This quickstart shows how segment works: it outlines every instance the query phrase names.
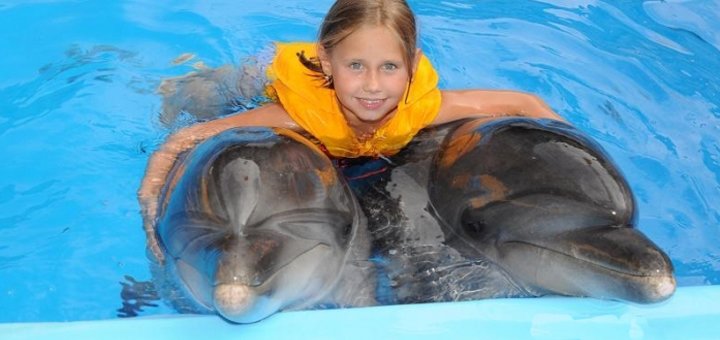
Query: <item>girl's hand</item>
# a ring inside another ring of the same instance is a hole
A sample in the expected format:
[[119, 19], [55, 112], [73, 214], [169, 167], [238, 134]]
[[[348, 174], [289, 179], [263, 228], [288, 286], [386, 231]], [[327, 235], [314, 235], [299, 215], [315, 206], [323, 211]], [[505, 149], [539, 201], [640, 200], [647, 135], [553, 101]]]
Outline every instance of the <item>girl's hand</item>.
[[161, 250], [155, 231], [159, 202], [158, 203], [160, 193], [165, 183], [167, 175], [177, 159], [179, 154], [192, 148], [199, 142], [224, 130], [223, 128], [215, 127], [211, 124], [199, 124], [181, 130], [171, 136], [161, 148], [152, 155], [149, 161], [145, 176], [138, 192], [138, 199], [141, 209], [143, 224], [147, 239], [147, 246], [158, 261], [162, 264], [164, 261], [164, 255]]

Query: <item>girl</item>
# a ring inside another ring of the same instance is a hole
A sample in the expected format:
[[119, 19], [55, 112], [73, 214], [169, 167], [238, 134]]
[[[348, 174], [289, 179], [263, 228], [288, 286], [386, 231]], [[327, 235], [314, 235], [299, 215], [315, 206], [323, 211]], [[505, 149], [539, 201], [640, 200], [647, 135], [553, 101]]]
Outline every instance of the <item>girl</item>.
[[[188, 127], [170, 136], [164, 145], [151, 157], [138, 194], [146, 232], [153, 233], [160, 190], [179, 153], [186, 151], [202, 140], [228, 129], [241, 126], [281, 127], [306, 132], [314, 136], [331, 157], [348, 158], [364, 156], [387, 156], [398, 152], [423, 128], [465, 118], [513, 115], [543, 118], [561, 119], [539, 97], [519, 92], [482, 90], [442, 91], [437, 88], [438, 76], [428, 60], [416, 46], [417, 35], [414, 15], [405, 0], [338, 0], [330, 9], [321, 27], [317, 44], [278, 44], [275, 57], [268, 71], [270, 83], [268, 92], [273, 102], [253, 110]], [[149, 247], [157, 257], [162, 258], [157, 244], [149, 240]]]

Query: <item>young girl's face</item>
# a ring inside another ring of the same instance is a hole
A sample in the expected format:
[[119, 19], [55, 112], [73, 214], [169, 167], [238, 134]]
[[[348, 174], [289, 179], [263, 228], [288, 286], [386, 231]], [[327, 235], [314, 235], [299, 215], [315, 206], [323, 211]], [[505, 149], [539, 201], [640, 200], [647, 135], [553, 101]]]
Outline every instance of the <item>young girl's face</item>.
[[351, 127], [362, 130], [377, 127], [392, 117], [399, 102], [402, 98], [409, 80], [408, 69], [411, 65], [405, 65], [402, 47], [396, 36], [390, 30], [383, 26], [362, 26], [335, 46], [330, 53], [321, 57], [324, 72], [333, 76], [334, 86], [342, 111]]

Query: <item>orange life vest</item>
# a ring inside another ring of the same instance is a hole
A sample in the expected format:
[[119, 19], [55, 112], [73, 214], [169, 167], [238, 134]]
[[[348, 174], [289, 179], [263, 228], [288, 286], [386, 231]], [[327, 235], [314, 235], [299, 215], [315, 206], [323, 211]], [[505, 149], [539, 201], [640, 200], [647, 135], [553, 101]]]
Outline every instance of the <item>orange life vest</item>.
[[323, 80], [316, 77], [299, 61], [297, 53], [303, 52], [307, 58], [314, 58], [317, 53], [316, 45], [312, 43], [278, 43], [276, 55], [268, 70], [268, 77], [271, 83], [267, 90], [270, 97], [278, 100], [294, 121], [320, 141], [332, 156], [351, 158], [365, 156], [393, 155], [410, 142], [419, 130], [429, 125], [438, 114], [442, 95], [437, 87], [438, 75], [427, 58], [423, 56], [410, 84], [398, 106], [395, 114], [368, 139], [360, 141], [348, 124], [341, 110], [334, 90], [323, 87]]

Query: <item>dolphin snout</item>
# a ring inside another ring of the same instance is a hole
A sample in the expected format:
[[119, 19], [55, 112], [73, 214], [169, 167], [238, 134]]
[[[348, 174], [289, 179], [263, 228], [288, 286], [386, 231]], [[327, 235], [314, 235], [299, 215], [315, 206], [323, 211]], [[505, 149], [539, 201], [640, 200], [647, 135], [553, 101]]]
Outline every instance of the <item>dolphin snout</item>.
[[653, 303], [662, 301], [667, 299], [673, 295], [676, 289], [676, 281], [674, 276], [671, 271], [670, 273], [657, 273], [661, 275], [648, 277], [647, 282], [643, 285], [644, 289], [638, 290], [641, 295], [637, 297], [636, 302], [643, 303]]
[[676, 287], [676, 282], [675, 277], [671, 275], [672, 276], [665, 277], [661, 280], [656, 283], [656, 292], [654, 301], [661, 301], [666, 299], [673, 295], [675, 291]]
[[238, 322], [242, 322], [241, 320], [237, 320], [237, 316], [245, 315], [250, 308], [255, 304], [256, 296], [250, 287], [243, 284], [231, 283], [229, 284], [220, 284], [215, 287], [213, 295], [214, 304], [217, 311], [224, 317], [232, 321]]
[[243, 324], [253, 323], [265, 319], [279, 310], [282, 302], [270, 296], [263, 295], [258, 292], [256, 288], [238, 283], [224, 283], [215, 286], [213, 296], [215, 310], [224, 318], [231, 322]]

